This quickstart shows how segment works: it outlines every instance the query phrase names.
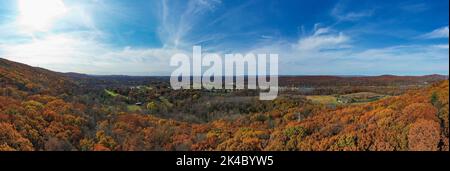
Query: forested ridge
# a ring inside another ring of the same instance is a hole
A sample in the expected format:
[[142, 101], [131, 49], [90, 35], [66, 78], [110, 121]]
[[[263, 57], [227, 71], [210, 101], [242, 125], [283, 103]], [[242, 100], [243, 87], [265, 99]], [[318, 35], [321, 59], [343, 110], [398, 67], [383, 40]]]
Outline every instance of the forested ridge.
[[[421, 88], [409, 90], [399, 95], [388, 97], [368, 103], [332, 106], [314, 103], [300, 96], [282, 96], [271, 102], [260, 102], [247, 99], [238, 99], [249, 103], [240, 102], [233, 98], [233, 103], [224, 103], [220, 101], [215, 104], [208, 95], [190, 91], [174, 92], [164, 86], [157, 86], [144, 89], [131, 88], [129, 92], [106, 90], [96, 91], [86, 88], [82, 78], [77, 79], [64, 74], [0, 59], [0, 151], [79, 150], [83, 151], [126, 150], [289, 150], [304, 151], [338, 150], [377, 151], [401, 151], [414, 150], [449, 151], [449, 118], [448, 114], [449, 80], [440, 81], [434, 76], [430, 77], [433, 82]], [[180, 112], [203, 113], [193, 118], [178, 118]], [[137, 103], [148, 99], [153, 100], [134, 110], [137, 105], [126, 105], [126, 103]], [[197, 99], [211, 102], [205, 105], [194, 103]], [[380, 78], [375, 81], [383, 83], [387, 81]], [[191, 108], [192, 104], [197, 105], [199, 109]], [[223, 112], [227, 107], [234, 110]], [[236, 92], [236, 94], [249, 94], [246, 92]], [[162, 115], [165, 113], [176, 113], [172, 115]], [[199, 110], [207, 107], [207, 111]]]

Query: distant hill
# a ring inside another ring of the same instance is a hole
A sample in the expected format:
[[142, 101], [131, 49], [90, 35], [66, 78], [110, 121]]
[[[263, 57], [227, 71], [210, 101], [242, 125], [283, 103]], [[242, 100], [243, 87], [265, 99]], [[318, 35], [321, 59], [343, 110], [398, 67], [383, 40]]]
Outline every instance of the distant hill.
[[38, 93], [49, 93], [53, 94], [66, 93], [71, 93], [72, 89], [76, 87], [76, 83], [70, 78], [61, 73], [56, 72], [41, 68], [31, 66], [15, 62], [0, 58], [0, 84], [3, 88], [8, 87], [14, 87], [20, 90]]
[[[51, 92], [66, 92], [68, 89], [73, 88], [80, 83], [91, 86], [97, 84], [113, 84], [132, 85], [147, 84], [153, 81], [162, 81], [167, 82], [170, 78], [167, 76], [136, 76], [114, 75], [91, 75], [80, 73], [60, 73], [41, 68], [34, 67], [0, 58], [0, 81], [3, 86], [13, 85], [18, 87], [22, 90], [27, 90]], [[419, 84], [424, 85], [443, 80], [448, 80], [448, 76], [433, 74], [435, 75], [415, 76], [398, 76], [392, 75], [370, 76], [311, 76], [279, 76], [279, 82], [280, 86], [312, 87], [317, 86], [393, 86]]]
[[430, 84], [430, 83], [444, 80], [448, 80], [448, 76], [434, 74], [436, 75], [414, 76], [398, 76], [392, 75], [370, 76], [281, 76], [279, 79], [280, 85], [285, 86], [304, 86], [308, 87], [319, 86], [397, 86], [401, 85], [422, 84]]

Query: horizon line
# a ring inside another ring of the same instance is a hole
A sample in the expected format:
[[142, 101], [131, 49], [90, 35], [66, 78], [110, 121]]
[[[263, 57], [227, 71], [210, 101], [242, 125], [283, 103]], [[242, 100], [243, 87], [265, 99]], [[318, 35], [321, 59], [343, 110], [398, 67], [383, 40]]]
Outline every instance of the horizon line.
[[[434, 73], [424, 74], [396, 74], [386, 73], [384, 74], [331, 74], [279, 74], [278, 77], [285, 77], [306, 76], [324, 76], [345, 77], [370, 77], [391, 76], [406, 77], [410, 76], [412, 77], [429, 76], [433, 76], [433, 75], [449, 77], [449, 74]], [[75, 74], [91, 76], [99, 76], [97, 77], [106, 76], [113, 76], [134, 77], [170, 77], [171, 75], [145, 75], [135, 74], [137, 75], [131, 74], [93, 74], [76, 72], [68, 71], [67, 72], [63, 71], [57, 71], [50, 69], [38, 66], [34, 66], [27, 64], [7, 59], [8, 58], [0, 57], [0, 59], [20, 64], [29, 66], [35, 68], [45, 69], [46, 70], [63, 74]], [[238, 75], [239, 76], [258, 76], [256, 75]], [[202, 75], [195, 75], [196, 78], [198, 76], [204, 76]], [[222, 75], [222, 77], [227, 76], [229, 75]], [[191, 77], [194, 76], [194, 75], [189, 76]], [[272, 76], [270, 75], [265, 75], [268, 76]], [[232, 76], [236, 76], [236, 75], [232, 75]]]

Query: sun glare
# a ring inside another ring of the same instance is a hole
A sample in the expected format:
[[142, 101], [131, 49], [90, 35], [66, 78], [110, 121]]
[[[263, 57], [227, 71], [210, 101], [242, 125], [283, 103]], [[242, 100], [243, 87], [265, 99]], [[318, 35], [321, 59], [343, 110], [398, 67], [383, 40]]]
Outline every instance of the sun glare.
[[48, 31], [55, 19], [63, 15], [67, 12], [67, 9], [62, 1], [63, 0], [19, 0], [18, 3], [19, 12], [19, 16], [18, 20], [20, 24], [25, 30], [33, 32], [36, 31]]

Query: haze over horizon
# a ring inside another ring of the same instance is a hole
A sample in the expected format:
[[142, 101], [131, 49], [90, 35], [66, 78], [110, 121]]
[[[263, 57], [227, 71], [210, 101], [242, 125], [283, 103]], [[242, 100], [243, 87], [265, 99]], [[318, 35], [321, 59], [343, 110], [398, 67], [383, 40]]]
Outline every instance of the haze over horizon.
[[449, 0], [429, 1], [414, 0], [376, 1], [328, 0], [319, 2], [309, 1], [272, 1], [202, 0], [180, 1], [156, 0], [152, 1], [140, 0], [129, 2], [114, 0], [5, 0], [0, 2], [0, 57], [10, 60], [61, 72], [72, 72], [95, 75], [131, 75], [152, 76], [169, 75], [176, 68], [169, 66], [170, 57], [174, 54], [180, 52], [192, 54], [192, 46], [201, 45], [205, 53], [279, 53], [279, 74], [284, 75], [411, 75], [449, 74]]

